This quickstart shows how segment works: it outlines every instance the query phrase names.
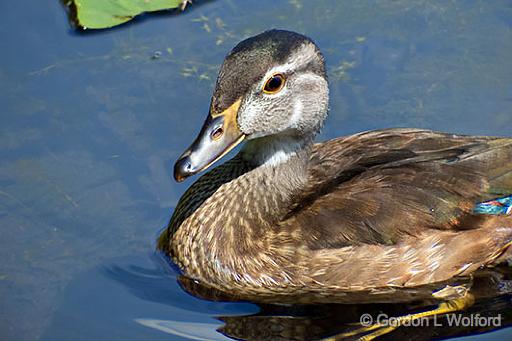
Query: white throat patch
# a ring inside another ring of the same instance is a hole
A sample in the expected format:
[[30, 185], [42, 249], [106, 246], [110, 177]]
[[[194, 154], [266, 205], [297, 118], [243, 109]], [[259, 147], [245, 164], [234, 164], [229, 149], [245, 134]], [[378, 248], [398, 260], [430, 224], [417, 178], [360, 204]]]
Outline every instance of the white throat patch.
[[250, 141], [245, 145], [242, 151], [244, 159], [250, 162], [255, 163], [260, 166], [274, 166], [288, 161], [292, 156], [296, 155], [297, 151], [303, 148], [303, 144], [301, 141], [297, 141], [290, 138], [286, 138], [270, 136], [261, 139]]

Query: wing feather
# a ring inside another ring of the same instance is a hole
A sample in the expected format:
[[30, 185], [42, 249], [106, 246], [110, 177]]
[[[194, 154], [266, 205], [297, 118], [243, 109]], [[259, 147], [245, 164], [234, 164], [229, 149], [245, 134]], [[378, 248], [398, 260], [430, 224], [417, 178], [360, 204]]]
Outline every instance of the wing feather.
[[472, 137], [439, 133], [423, 130], [401, 129], [392, 129], [364, 133], [315, 145], [311, 161], [309, 186], [298, 195], [288, 214], [280, 225], [298, 230], [310, 249], [335, 248], [352, 245], [371, 244], [392, 245], [398, 243], [405, 237], [419, 235], [426, 229], [450, 230], [455, 231], [478, 228], [472, 213], [475, 203], [489, 197], [492, 185], [500, 186], [500, 192], [512, 193], [510, 182], [512, 171], [512, 138]]

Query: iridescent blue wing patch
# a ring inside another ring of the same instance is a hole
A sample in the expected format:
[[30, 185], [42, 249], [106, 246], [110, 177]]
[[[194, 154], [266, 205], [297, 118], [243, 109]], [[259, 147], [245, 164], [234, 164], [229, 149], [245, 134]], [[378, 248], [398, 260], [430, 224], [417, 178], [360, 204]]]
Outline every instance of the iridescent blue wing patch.
[[512, 195], [510, 196], [504, 197], [484, 202], [477, 204], [474, 209], [474, 213], [480, 214], [503, 215], [507, 215], [512, 214]]

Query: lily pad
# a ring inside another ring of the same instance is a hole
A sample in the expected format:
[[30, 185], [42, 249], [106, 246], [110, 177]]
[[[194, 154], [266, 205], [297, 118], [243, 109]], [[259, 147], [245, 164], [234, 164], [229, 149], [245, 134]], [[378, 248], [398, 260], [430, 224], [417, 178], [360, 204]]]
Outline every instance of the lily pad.
[[82, 28], [87, 29], [98, 29], [109, 28], [129, 21], [139, 14], [146, 12], [152, 12], [181, 7], [189, 1], [186, 0], [69, 0], [68, 5], [72, 10], [75, 22]]

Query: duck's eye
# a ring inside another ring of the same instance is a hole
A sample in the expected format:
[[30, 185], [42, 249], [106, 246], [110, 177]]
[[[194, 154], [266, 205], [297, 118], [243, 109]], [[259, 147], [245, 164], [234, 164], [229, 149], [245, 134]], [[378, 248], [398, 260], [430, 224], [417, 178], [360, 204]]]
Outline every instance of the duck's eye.
[[223, 134], [223, 129], [222, 127], [218, 127], [212, 131], [211, 136], [212, 140], [216, 141], [217, 140], [221, 138]]
[[266, 82], [263, 88], [263, 92], [269, 94], [273, 94], [279, 92], [283, 87], [285, 82], [285, 78], [284, 75], [280, 74], [275, 74], [270, 77]]

